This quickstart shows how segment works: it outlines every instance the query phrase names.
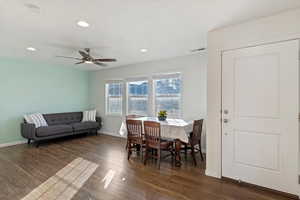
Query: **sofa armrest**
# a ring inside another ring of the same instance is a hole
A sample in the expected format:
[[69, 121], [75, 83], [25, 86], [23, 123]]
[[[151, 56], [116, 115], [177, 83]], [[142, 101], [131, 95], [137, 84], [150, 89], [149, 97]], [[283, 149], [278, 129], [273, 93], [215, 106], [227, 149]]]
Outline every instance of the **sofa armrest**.
[[101, 129], [102, 125], [102, 118], [97, 116], [96, 118], [96, 122], [100, 123], [99, 124], [99, 131]]
[[21, 123], [21, 134], [24, 138], [29, 139], [34, 139], [35, 137], [35, 135], [36, 129], [34, 124], [25, 123]]

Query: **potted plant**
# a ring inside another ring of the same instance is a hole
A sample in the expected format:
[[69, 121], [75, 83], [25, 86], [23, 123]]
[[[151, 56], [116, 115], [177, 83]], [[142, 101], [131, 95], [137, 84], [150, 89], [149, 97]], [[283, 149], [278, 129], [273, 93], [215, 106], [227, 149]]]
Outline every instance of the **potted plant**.
[[167, 111], [166, 110], [162, 110], [158, 112], [158, 120], [161, 121], [165, 121], [167, 118]]

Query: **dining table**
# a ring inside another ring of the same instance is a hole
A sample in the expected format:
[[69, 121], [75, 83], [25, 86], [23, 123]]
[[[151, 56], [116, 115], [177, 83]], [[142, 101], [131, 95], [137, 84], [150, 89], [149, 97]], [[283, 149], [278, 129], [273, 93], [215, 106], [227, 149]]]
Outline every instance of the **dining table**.
[[[171, 119], [167, 118], [166, 120], [162, 121], [158, 120], [158, 118], [154, 117], [141, 117], [137, 118], [134, 118], [134, 120], [148, 121], [152, 121], [160, 123], [161, 127], [161, 138], [163, 139], [174, 140], [175, 146], [175, 165], [179, 167], [180, 165], [181, 167], [181, 158], [180, 154], [181, 148], [183, 144], [187, 144], [189, 141], [189, 136], [190, 134], [193, 130], [193, 121], [188, 122], [182, 119]], [[122, 136], [126, 136], [127, 134], [126, 120], [124, 120], [121, 125], [119, 133]]]

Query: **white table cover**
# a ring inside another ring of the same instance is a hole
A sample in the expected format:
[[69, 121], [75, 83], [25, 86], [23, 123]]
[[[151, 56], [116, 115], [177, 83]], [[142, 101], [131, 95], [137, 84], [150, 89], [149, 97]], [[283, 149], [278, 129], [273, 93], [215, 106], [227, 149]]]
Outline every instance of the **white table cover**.
[[[191, 133], [193, 129], [193, 122], [187, 122], [181, 119], [168, 119], [165, 121], [159, 121], [157, 118], [153, 117], [142, 117], [140, 118], [135, 118], [135, 120], [148, 121], [152, 121], [159, 122], [161, 125], [161, 137], [166, 138], [174, 139], [178, 139], [184, 142], [188, 143], [188, 139], [189, 133]], [[127, 134], [127, 130], [126, 123], [127, 122], [123, 121], [119, 132], [121, 136], [126, 136]]]

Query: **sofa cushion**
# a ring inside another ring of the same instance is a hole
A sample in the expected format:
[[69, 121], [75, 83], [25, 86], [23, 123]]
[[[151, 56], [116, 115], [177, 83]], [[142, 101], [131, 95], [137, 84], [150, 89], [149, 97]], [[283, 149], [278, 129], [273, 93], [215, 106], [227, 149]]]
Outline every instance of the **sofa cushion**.
[[64, 125], [68, 124], [69, 125], [75, 123], [81, 122], [82, 121], [83, 113], [81, 112], [73, 112], [71, 113], [65, 113], [47, 114], [43, 114], [43, 115], [49, 126], [54, 125]]
[[94, 129], [99, 128], [99, 123], [97, 122], [81, 122], [79, 123], [75, 123], [71, 125], [73, 127], [74, 131], [78, 131], [90, 129]]
[[71, 133], [73, 131], [72, 126], [68, 125], [52, 125], [54, 126], [40, 127], [36, 129], [37, 133], [36, 133], [38, 137], [44, 137], [54, 135], [62, 134], [67, 133]]

